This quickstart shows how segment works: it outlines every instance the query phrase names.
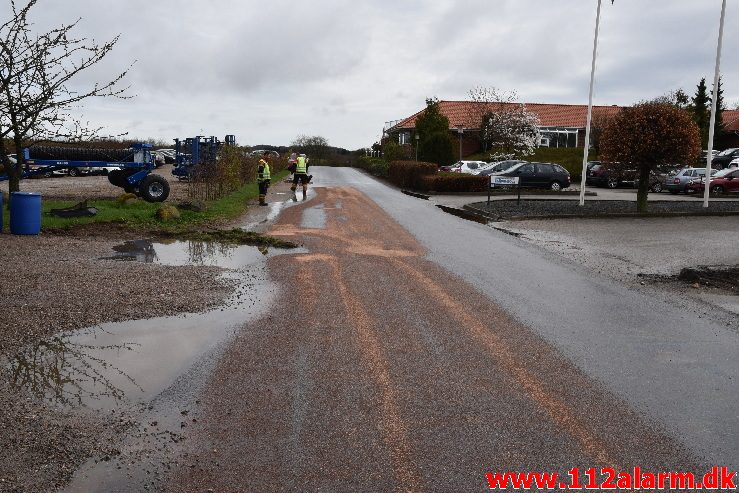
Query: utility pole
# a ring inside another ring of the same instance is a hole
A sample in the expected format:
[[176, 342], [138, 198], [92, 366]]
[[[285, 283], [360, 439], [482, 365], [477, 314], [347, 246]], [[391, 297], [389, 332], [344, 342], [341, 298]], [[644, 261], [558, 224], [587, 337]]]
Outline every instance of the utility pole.
[[715, 66], [714, 84], [713, 87], [711, 113], [709, 129], [708, 150], [706, 165], [704, 191], [704, 198], [703, 207], [707, 208], [709, 204], [710, 182], [712, 159], [713, 144], [715, 132], [715, 124], [717, 108], [718, 91], [718, 87], [720, 75], [720, 64], [725, 13], [726, 7], [726, 0], [723, 0], [721, 14]]
[[462, 124], [459, 124], [457, 130], [458, 130], [459, 138], [459, 160], [461, 161], [463, 156], [462, 155], [462, 139], [464, 128]]
[[584, 207], [588, 156], [589, 151], [592, 116], [594, 78], [596, 62], [597, 45], [598, 39], [601, 8], [602, 0], [598, 0], [592, 58], [588, 108], [585, 139], [581, 183], [580, 198], [579, 205]]

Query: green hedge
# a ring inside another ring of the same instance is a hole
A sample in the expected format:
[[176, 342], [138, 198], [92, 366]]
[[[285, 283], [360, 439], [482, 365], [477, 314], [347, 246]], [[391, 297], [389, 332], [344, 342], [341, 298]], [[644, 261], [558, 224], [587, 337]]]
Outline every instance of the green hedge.
[[488, 178], [484, 177], [457, 173], [438, 173], [440, 174], [423, 176], [418, 187], [419, 191], [433, 191], [438, 193], [451, 192], [485, 192], [488, 188]]
[[421, 179], [425, 176], [432, 175], [436, 175], [438, 171], [438, 166], [433, 163], [409, 161], [394, 161], [390, 163], [388, 177], [391, 182], [396, 185], [403, 188], [408, 188], [419, 189], [421, 183]]
[[355, 166], [366, 171], [375, 176], [387, 178], [388, 176], [389, 163], [381, 158], [362, 156], [356, 160]]

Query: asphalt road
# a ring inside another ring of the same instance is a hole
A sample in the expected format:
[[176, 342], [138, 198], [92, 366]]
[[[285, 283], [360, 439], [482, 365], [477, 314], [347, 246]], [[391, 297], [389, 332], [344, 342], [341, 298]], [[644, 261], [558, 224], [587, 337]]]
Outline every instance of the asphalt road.
[[197, 422], [187, 428], [187, 460], [170, 476], [169, 491], [484, 491], [486, 471], [567, 471], [573, 467], [612, 467], [622, 471], [638, 465], [645, 470], [701, 470], [710, 465], [739, 466], [739, 404], [737, 395], [739, 334], [691, 312], [665, 304], [495, 229], [447, 215], [426, 201], [410, 198], [352, 169], [313, 167], [316, 196], [283, 212], [270, 232], [303, 243], [305, 252], [269, 259], [270, 277], [282, 287], [270, 316], [245, 326], [222, 356], [201, 398]]

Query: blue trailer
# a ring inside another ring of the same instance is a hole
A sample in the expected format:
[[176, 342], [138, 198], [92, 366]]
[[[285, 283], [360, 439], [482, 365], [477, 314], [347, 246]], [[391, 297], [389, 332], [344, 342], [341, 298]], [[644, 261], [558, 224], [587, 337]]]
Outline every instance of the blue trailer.
[[[120, 150], [96, 149], [74, 149], [62, 147], [52, 147], [40, 146], [24, 149], [24, 157], [27, 166], [20, 177], [25, 178], [40, 175], [44, 175], [63, 170], [99, 169], [118, 168], [108, 172], [108, 181], [127, 192], [134, 193], [149, 202], [162, 202], [168, 197], [170, 189], [169, 183], [161, 176], [150, 173], [156, 168], [150, 144], [134, 144], [130, 149]], [[8, 179], [7, 175], [0, 175], [0, 181]]]
[[[175, 166], [172, 171], [172, 174], [182, 180], [191, 178], [199, 167], [202, 168], [216, 163], [219, 150], [224, 143], [219, 141], [218, 137], [212, 137], [196, 136], [185, 140], [175, 139]], [[235, 135], [226, 135], [225, 140], [225, 145], [235, 145]]]

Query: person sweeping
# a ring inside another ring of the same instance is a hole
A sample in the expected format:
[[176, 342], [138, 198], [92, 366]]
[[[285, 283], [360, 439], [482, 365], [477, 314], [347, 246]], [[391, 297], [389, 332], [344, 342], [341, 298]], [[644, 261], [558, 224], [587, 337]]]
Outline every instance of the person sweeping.
[[298, 182], [300, 182], [302, 186], [303, 192], [303, 199], [305, 200], [307, 192], [307, 187], [309, 182], [312, 177], [307, 174], [308, 168], [307, 158], [305, 154], [300, 154], [297, 159], [296, 164], [295, 172], [293, 178], [293, 183], [291, 187], [293, 194], [297, 193], [296, 192]]

